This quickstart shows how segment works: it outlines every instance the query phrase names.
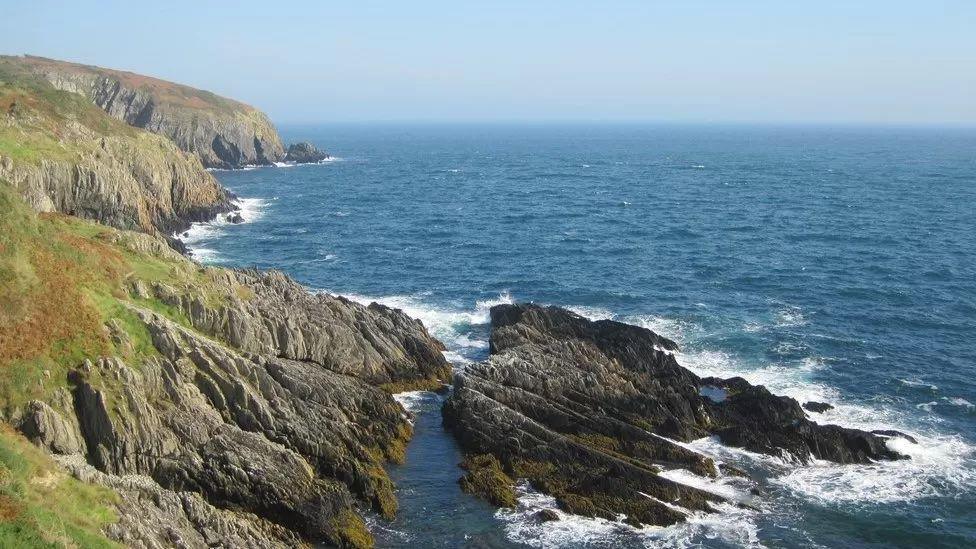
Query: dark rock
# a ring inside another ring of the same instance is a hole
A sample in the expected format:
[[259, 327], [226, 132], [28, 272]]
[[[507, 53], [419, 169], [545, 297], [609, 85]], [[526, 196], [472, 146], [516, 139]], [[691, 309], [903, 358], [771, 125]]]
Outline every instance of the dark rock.
[[230, 213], [226, 215], [226, 221], [236, 224], [244, 223], [246, 221], [242, 216], [239, 211], [235, 211]]
[[322, 161], [330, 157], [326, 152], [318, 150], [315, 146], [308, 142], [304, 142], [290, 145], [284, 161], [300, 163], [313, 163]]
[[819, 413], [825, 412], [834, 408], [831, 404], [821, 402], [813, 401], [809, 401], [803, 404], [803, 408], [812, 412]]
[[883, 437], [898, 437], [903, 438], [914, 444], [918, 443], [916, 439], [912, 436], [897, 430], [873, 430], [872, 433]]
[[542, 522], [549, 522], [556, 521], [560, 520], [560, 517], [556, 510], [550, 509], [543, 509], [539, 511], [534, 515]]
[[525, 304], [495, 306], [491, 311], [490, 360], [470, 366], [455, 378], [455, 390], [443, 407], [444, 422], [469, 455], [493, 455], [509, 478], [526, 478], [534, 488], [555, 497], [560, 507], [568, 512], [611, 519], [626, 513], [629, 523], [665, 525], [684, 520], [686, 511], [707, 511], [722, 497], [671, 481], [657, 474], [662, 469], [683, 468], [704, 476], [716, 476], [714, 461], [676, 443], [716, 434], [725, 443], [758, 452], [786, 456], [802, 463], [813, 457], [849, 464], [902, 457], [886, 448], [881, 437], [862, 431], [812, 423], [795, 400], [775, 395], [740, 378], [700, 378], [678, 364], [672, 352], [678, 345], [646, 329], [612, 321], [591, 321], [561, 308]]
[[723, 475], [739, 476], [737, 477], [749, 478], [750, 476], [747, 472], [739, 468], [726, 463], [722, 463], [724, 464], [719, 465], [719, 469]]

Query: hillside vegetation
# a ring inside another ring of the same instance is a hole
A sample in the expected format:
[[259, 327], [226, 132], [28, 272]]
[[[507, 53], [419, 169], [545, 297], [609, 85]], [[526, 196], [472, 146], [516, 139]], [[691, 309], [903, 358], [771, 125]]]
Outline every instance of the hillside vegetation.
[[182, 150], [197, 156], [206, 167], [235, 168], [253, 164], [271, 164], [285, 158], [285, 152], [277, 131], [264, 113], [246, 104], [202, 90], [134, 73], [31, 56], [0, 56], [0, 65], [6, 65], [6, 72], [16, 72], [21, 77], [29, 75], [44, 81], [54, 88], [80, 96], [119, 121], [164, 136]]
[[178, 538], [188, 547], [225, 546], [280, 547], [322, 541], [340, 546], [367, 547], [373, 543], [360, 514], [362, 508], [393, 518], [398, 505], [383, 463], [402, 460], [412, 429], [402, 409], [382, 387], [436, 387], [451, 374], [441, 349], [419, 322], [378, 304], [367, 307], [333, 296], [311, 294], [282, 274], [203, 267], [172, 250], [161, 238], [112, 228], [61, 213], [35, 213], [12, 186], [0, 181], [0, 392], [0, 418], [54, 457], [34, 448], [10, 428], [0, 431], [0, 513], [4, 513], [1, 546], [98, 546], [112, 541], [132, 546], [167, 545]]
[[195, 157], [181, 151], [166, 138], [138, 129], [110, 116], [79, 94], [57, 89], [49, 81], [27, 69], [14, 58], [0, 57], [0, 176], [12, 184], [35, 210], [46, 212], [58, 211], [96, 220], [120, 228], [167, 233], [185, 228], [192, 221], [207, 219], [232, 208], [228, 194]]

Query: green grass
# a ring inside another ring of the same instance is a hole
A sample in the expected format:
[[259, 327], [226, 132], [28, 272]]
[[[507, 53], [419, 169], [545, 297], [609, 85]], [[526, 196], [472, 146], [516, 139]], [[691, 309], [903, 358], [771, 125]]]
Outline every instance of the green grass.
[[0, 547], [39, 548], [79, 547], [88, 548], [114, 548], [120, 546], [106, 538], [101, 532], [103, 527], [117, 520], [113, 505], [118, 497], [110, 489], [82, 482], [69, 476], [45, 453], [5, 425], [0, 430]]

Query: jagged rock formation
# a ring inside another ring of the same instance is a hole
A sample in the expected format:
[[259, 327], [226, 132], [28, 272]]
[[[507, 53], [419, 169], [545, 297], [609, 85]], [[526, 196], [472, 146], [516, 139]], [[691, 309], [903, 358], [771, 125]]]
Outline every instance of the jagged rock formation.
[[238, 271], [214, 271], [232, 287], [244, 287], [250, 292], [249, 299], [215, 307], [208, 306], [205, 296], [182, 293], [166, 285], [156, 284], [152, 289], [152, 296], [183, 313], [195, 329], [226, 341], [242, 351], [281, 357], [320, 365], [332, 371], [359, 378], [373, 385], [413, 384], [418, 380], [430, 381], [433, 388], [437, 379], [449, 380], [451, 373], [442, 353], [443, 345], [429, 336], [420, 321], [408, 317], [401, 312], [376, 303], [364, 307], [339, 296], [311, 293], [282, 273], [275, 271]]
[[50, 84], [24, 72], [22, 66], [0, 57], [0, 178], [12, 183], [37, 212], [57, 211], [96, 220], [116, 227], [168, 234], [186, 228], [191, 222], [209, 219], [218, 213], [234, 210], [230, 195], [203, 167], [199, 160], [181, 151], [167, 139], [128, 126], [111, 118], [79, 96], [55, 90]]
[[724, 443], [801, 462], [813, 457], [849, 464], [903, 457], [886, 447], [883, 438], [867, 432], [811, 422], [794, 399], [776, 396], [741, 379], [700, 378], [678, 364], [673, 355], [677, 344], [646, 329], [608, 320], [593, 322], [561, 308], [525, 304], [495, 306], [491, 311], [490, 361], [470, 367], [456, 377], [454, 393], [444, 405], [444, 421], [469, 455], [466, 483], [488, 485], [497, 504], [499, 492], [515, 478], [528, 478], [536, 489], [554, 496], [564, 511], [612, 519], [622, 512], [630, 523], [666, 525], [682, 520], [688, 511], [707, 510], [722, 497], [671, 481], [656, 474], [663, 469], [683, 468], [705, 477], [718, 474], [714, 461], [676, 443], [716, 434]]
[[[104, 353], [74, 362], [75, 351], [53, 362], [16, 363], [31, 377], [30, 364], [46, 364], [40, 387], [0, 394], [0, 415], [30, 440], [54, 454], [76, 477], [112, 488], [121, 496], [116, 505], [120, 518], [104, 530], [109, 537], [132, 547], [284, 547], [316, 542], [346, 547], [370, 547], [371, 538], [359, 513], [363, 508], [391, 518], [398, 508], [391, 483], [382, 466], [388, 461], [400, 461], [412, 430], [405, 411], [380, 385], [439, 386], [451, 373], [438, 344], [417, 320], [381, 305], [364, 306], [335, 296], [311, 294], [281, 273], [203, 268], [173, 250], [161, 238], [55, 218], [23, 231], [27, 238], [49, 229], [97, 258], [88, 268], [85, 257], [66, 255], [63, 270], [79, 275], [104, 310], [104, 334], [92, 333], [82, 339], [105, 338]], [[0, 356], [27, 356], [17, 342], [0, 338]], [[0, 249], [0, 269], [13, 250]], [[25, 394], [36, 395], [21, 405], [17, 401]]]
[[116, 119], [168, 138], [182, 150], [195, 154], [207, 168], [235, 168], [247, 165], [266, 165], [281, 160], [285, 155], [280, 137], [267, 116], [253, 107], [201, 90], [133, 73], [30, 56], [3, 58], [5, 62], [19, 65], [22, 69], [43, 77], [58, 89], [82, 95]]
[[285, 159], [286, 162], [307, 163], [311, 163], [320, 162], [330, 157], [330, 155], [323, 151], [321, 151], [309, 142], [303, 142], [301, 143], [293, 144], [289, 146]]

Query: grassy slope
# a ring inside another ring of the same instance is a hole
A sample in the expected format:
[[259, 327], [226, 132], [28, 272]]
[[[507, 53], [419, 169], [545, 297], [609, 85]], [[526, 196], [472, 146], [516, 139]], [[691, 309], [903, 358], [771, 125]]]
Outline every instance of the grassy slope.
[[28, 73], [21, 66], [9, 62], [7, 58], [0, 58], [0, 156], [7, 156], [16, 161], [37, 164], [41, 159], [64, 160], [77, 160], [81, 155], [94, 152], [94, 148], [68, 138], [65, 128], [70, 124], [77, 124], [91, 131], [93, 136], [106, 136], [119, 135], [134, 137], [137, 131], [125, 124], [105, 115], [99, 108], [80, 95], [56, 90], [48, 83]]
[[37, 448], [6, 425], [0, 425], [0, 547], [33, 548], [77, 547], [92, 548], [119, 547], [101, 534], [101, 528], [117, 519], [112, 504], [117, 497], [110, 489], [81, 482], [68, 475], [43, 451]]
[[[175, 286], [191, 285], [212, 301], [228, 297], [206, 294], [213, 271], [186, 261], [173, 261], [133, 252], [110, 242], [122, 232], [62, 214], [36, 214], [25, 205], [15, 190], [0, 180], [0, 411], [5, 418], [32, 399], [42, 399], [68, 384], [67, 373], [87, 358], [109, 355], [119, 356], [135, 367], [156, 352], [143, 325], [122, 305], [127, 301], [149, 307], [185, 325], [186, 320], [161, 302], [132, 299], [124, 288], [129, 277], [162, 282]], [[112, 546], [99, 532], [104, 524], [113, 520], [112, 491], [73, 480], [58, 469], [49, 456], [0, 423], [0, 547], [91, 547]], [[112, 318], [128, 335], [131, 342], [117, 348], [102, 328]], [[114, 380], [102, 379], [100, 385], [110, 389]]]
[[90, 75], [118, 79], [126, 88], [142, 90], [150, 93], [159, 104], [193, 109], [212, 110], [217, 112], [256, 111], [253, 107], [237, 101], [220, 96], [211, 92], [151, 77], [122, 71], [28, 55], [21, 57], [0, 56], [0, 62], [7, 61], [38, 70], [72, 74]]
[[[156, 104], [172, 116], [202, 114], [209, 119], [215, 118], [232, 119], [252, 126], [258, 135], [274, 130], [268, 118], [260, 111], [249, 105], [199, 89], [129, 72], [55, 60], [34, 56], [0, 56], [0, 116], [5, 112], [9, 102], [3, 99], [3, 81], [34, 90], [45, 87], [47, 95], [44, 99], [55, 105], [64, 105], [69, 112], [81, 112], [85, 106], [98, 112], [103, 112], [86, 98], [74, 93], [58, 92], [39, 74], [44, 72], [87, 75], [117, 79], [127, 88], [144, 91], [152, 95]], [[18, 152], [39, 157], [58, 152], [56, 148], [36, 146], [50, 143], [37, 143], [30, 146], [22, 146]], [[0, 155], [7, 144], [9, 154], [12, 142], [0, 133]], [[130, 127], [113, 119], [118, 125], [105, 130], [115, 131]], [[85, 118], [97, 116], [85, 114]]]
[[[115, 238], [136, 238], [114, 229], [62, 214], [34, 214], [9, 185], [0, 180], [0, 276], [0, 411], [8, 412], [32, 399], [40, 398], [65, 385], [68, 370], [75, 368], [85, 359], [108, 355], [117, 356], [136, 367], [147, 357], [156, 352], [143, 325], [124, 305], [128, 302], [152, 309], [183, 325], [189, 323], [180, 313], [159, 301], [132, 298], [127, 290], [131, 280], [138, 279], [146, 283], [160, 282], [176, 287], [188, 288], [215, 304], [232, 298], [213, 282], [218, 269], [205, 268], [188, 261], [177, 261], [134, 252], [113, 242]], [[111, 320], [119, 324], [132, 342], [121, 346], [112, 343], [103, 326]], [[234, 298], [246, 298], [249, 290], [235, 287]]]

